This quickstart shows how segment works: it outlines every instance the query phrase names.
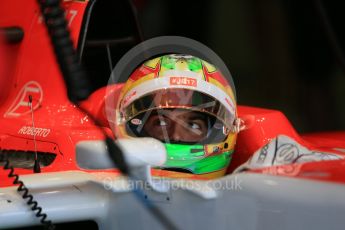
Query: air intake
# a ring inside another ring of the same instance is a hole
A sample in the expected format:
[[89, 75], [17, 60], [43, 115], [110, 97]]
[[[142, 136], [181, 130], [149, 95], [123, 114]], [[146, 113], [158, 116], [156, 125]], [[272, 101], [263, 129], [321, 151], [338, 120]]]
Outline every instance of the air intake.
[[[9, 160], [10, 164], [15, 168], [32, 169], [34, 166], [35, 152], [33, 151], [11, 150], [0, 150], [0, 166], [4, 165], [6, 160]], [[37, 156], [41, 167], [45, 167], [51, 165], [55, 159], [56, 158], [56, 154], [47, 152], [37, 152]]]

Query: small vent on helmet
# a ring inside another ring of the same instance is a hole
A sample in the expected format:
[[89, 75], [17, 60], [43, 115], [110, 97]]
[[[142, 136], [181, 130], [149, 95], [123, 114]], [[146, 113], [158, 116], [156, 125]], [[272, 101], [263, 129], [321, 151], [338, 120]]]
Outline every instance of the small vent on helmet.
[[161, 167], [161, 169], [168, 170], [168, 171], [172, 171], [184, 173], [192, 173], [192, 171], [184, 168], [170, 167]]
[[[35, 153], [34, 151], [11, 150], [0, 150], [0, 166], [4, 165], [6, 160], [9, 160], [10, 164], [15, 168], [31, 169], [34, 167]], [[37, 156], [41, 167], [45, 167], [51, 165], [55, 159], [56, 158], [56, 154], [47, 152], [37, 152]]]

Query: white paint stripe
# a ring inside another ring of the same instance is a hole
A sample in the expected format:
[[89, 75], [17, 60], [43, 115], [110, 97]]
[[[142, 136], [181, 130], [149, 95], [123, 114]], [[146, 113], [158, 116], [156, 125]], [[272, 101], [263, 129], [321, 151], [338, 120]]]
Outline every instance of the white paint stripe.
[[28, 106], [28, 102], [22, 101], [21, 100], [18, 104], [19, 106], [17, 107], [22, 106]]
[[[166, 77], [157, 78], [147, 81], [132, 89], [126, 94], [124, 98], [128, 95], [131, 95], [135, 90], [137, 94], [128, 100], [124, 106], [128, 105], [135, 100], [149, 93], [165, 88], [173, 89], [174, 88], [189, 89], [204, 93], [220, 101], [223, 106], [229, 111], [233, 114], [235, 114], [234, 107], [235, 109], [235, 104], [231, 98], [225, 92], [214, 85], [205, 81], [205, 80], [197, 78], [197, 87], [182, 85], [176, 85], [170, 86], [170, 77], [166, 76]], [[228, 104], [226, 100], [228, 100], [231, 105]], [[175, 75], [173, 77], [180, 77]]]
[[188, 71], [174, 70], [168, 70], [164, 72], [162, 76], [163, 76], [167, 78], [171, 77], [172, 76], [190, 77], [192, 78], [199, 79], [203, 79], [203, 76], [202, 75], [195, 72]]
[[39, 93], [40, 91], [40, 89], [36, 87], [25, 87], [26, 91], [34, 92]]

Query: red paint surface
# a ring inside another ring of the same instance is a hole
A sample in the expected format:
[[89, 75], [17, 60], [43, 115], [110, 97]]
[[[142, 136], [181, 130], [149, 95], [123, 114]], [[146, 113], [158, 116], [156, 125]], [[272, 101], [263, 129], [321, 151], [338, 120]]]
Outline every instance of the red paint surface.
[[[37, 151], [54, 153], [58, 156], [51, 166], [42, 168], [42, 172], [51, 172], [73, 170], [82, 170], [76, 165], [75, 150], [76, 143], [83, 140], [97, 140], [102, 139], [101, 131], [90, 122], [88, 117], [83, 114], [73, 105], [68, 101], [63, 80], [55, 60], [45, 27], [40, 20], [39, 10], [35, 0], [25, 0], [26, 7], [22, 7], [23, 1], [13, 0], [0, 5], [0, 26], [21, 26], [25, 32], [24, 40], [19, 44], [14, 45], [0, 46], [1, 50], [6, 50], [0, 57], [1, 64], [6, 66], [6, 71], [0, 73], [0, 149], [7, 150], [34, 151], [33, 135], [20, 133], [22, 127], [32, 127], [31, 113], [26, 113], [16, 117], [4, 116], [14, 102], [25, 84], [31, 81], [37, 82], [42, 88], [42, 100], [34, 112], [35, 128], [49, 129], [49, 134], [45, 136], [41, 135], [36, 136], [37, 144]], [[233, 159], [228, 171], [229, 174], [238, 166], [243, 163], [256, 151], [278, 135], [283, 134], [291, 137], [309, 149], [316, 149], [331, 152], [341, 153], [345, 147], [345, 132], [337, 132], [308, 134], [300, 136], [294, 129], [286, 117], [279, 111], [256, 108], [243, 106], [239, 106], [238, 111], [239, 116], [244, 120], [247, 128], [239, 134]], [[345, 160], [310, 162], [297, 165], [276, 166], [252, 171], [254, 173], [264, 173], [273, 175], [303, 178], [330, 182], [345, 183]], [[109, 126], [104, 110], [106, 89], [99, 89], [88, 100], [83, 102], [82, 106], [88, 110], [101, 121], [104, 126]], [[75, 2], [71, 1], [64, 4], [68, 12], [78, 11], [77, 15], [66, 13], [69, 18], [74, 17], [70, 27], [74, 43], [77, 43], [83, 17], [87, 2]], [[7, 178], [8, 171], [0, 169], [0, 187], [12, 185], [12, 179]], [[110, 96], [116, 98], [122, 85], [112, 87]], [[15, 169], [18, 175], [31, 174], [33, 170]], [[31, 94], [35, 102], [39, 101], [40, 93]], [[167, 175], [162, 171], [155, 171], [155, 175]], [[199, 178], [191, 173], [188, 177], [194, 179]], [[25, 96], [23, 108], [28, 109], [24, 107], [28, 100]]]

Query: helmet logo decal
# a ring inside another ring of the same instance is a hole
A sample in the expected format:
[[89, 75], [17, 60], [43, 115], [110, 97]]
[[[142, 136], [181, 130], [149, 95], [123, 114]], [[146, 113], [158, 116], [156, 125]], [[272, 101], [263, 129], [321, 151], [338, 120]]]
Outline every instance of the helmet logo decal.
[[225, 100], [231, 108], [233, 110], [235, 110], [233, 103], [232, 104], [228, 98], [225, 98]]
[[129, 100], [130, 102], [131, 98], [133, 98], [137, 93], [138, 92], [134, 91], [128, 95], [124, 98], [122, 103], [124, 107], [125, 106], [126, 106]]
[[179, 85], [186, 86], [197, 87], [197, 80], [193, 78], [185, 77], [170, 77], [170, 85]]
[[223, 133], [224, 135], [228, 135], [230, 131], [227, 127], [223, 126]]
[[217, 153], [221, 151], [222, 149], [218, 146], [214, 146], [213, 149], [213, 153]]
[[135, 118], [131, 120], [131, 123], [135, 125], [139, 125], [142, 124], [142, 120]]

